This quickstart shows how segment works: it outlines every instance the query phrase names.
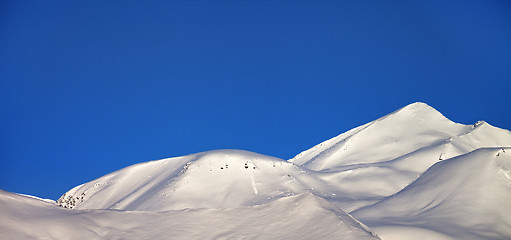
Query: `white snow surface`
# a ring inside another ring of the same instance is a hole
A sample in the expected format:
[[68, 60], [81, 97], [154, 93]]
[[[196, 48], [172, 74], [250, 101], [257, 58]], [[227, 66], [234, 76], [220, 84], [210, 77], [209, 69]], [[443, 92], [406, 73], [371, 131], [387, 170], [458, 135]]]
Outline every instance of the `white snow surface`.
[[241, 150], [217, 150], [132, 165], [71, 189], [54, 203], [31, 197], [0, 191], [0, 239], [67, 239], [78, 236], [89, 239], [360, 239], [431, 239], [511, 239], [511, 132], [494, 127], [483, 121], [470, 125], [454, 123], [425, 103], [413, 103], [388, 115], [323, 142], [287, 161], [281, 159]]
[[0, 239], [157, 239], [311, 239], [315, 238], [324, 239], [380, 239], [375, 236], [363, 225], [328, 202], [309, 193], [283, 198], [267, 204], [245, 207], [226, 209], [214, 209], [200, 208], [158, 212], [144, 211], [96, 210], [70, 210], [35, 199], [7, 192], [0, 190], [0, 210], [1, 216], [0, 233]]
[[[433, 232], [446, 239], [511, 239], [511, 148], [481, 148], [470, 153], [440, 162], [431, 167], [415, 181], [399, 192], [373, 205], [362, 208], [351, 213], [357, 218], [369, 226], [380, 230], [382, 237], [386, 237], [385, 231], [392, 230], [390, 239], [423, 239], [422, 234], [429, 235]], [[395, 234], [403, 230], [409, 232], [401, 235]]]
[[494, 127], [482, 120], [472, 125], [465, 125], [452, 122], [433, 108], [424, 103], [416, 102], [374, 121], [351, 130], [317, 145], [297, 155], [289, 161], [306, 168], [318, 171], [318, 177], [332, 184], [345, 199], [341, 199], [337, 204], [344, 210], [349, 212], [376, 202], [401, 190], [434, 164], [440, 161], [467, 153], [479, 148], [492, 147], [511, 146], [511, 132]]
[[332, 187], [312, 173], [301, 167], [280, 159], [246, 151], [238, 150], [216, 150], [186, 156], [143, 163], [128, 167], [72, 189], [68, 192], [58, 201], [67, 206], [66, 199], [71, 199], [77, 205], [68, 207], [79, 209], [107, 209], [149, 211], [158, 211], [177, 210], [189, 208], [231, 208], [258, 205], [270, 202], [275, 199], [307, 192], [312, 192], [318, 195], [328, 194]]

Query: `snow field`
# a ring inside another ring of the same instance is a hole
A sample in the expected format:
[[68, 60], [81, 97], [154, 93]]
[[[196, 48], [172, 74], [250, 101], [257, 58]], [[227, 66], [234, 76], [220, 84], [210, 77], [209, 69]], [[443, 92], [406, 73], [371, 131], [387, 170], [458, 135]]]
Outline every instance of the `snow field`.
[[321, 143], [287, 161], [281, 159], [241, 150], [218, 150], [136, 164], [75, 187], [63, 195], [55, 204], [50, 201], [0, 191], [0, 239], [22, 239], [33, 238], [68, 239], [75, 236], [90, 239], [342, 239], [413, 239], [511, 239], [511, 132], [494, 127], [483, 121], [470, 125], [454, 123], [425, 103], [414, 103], [376, 120]]

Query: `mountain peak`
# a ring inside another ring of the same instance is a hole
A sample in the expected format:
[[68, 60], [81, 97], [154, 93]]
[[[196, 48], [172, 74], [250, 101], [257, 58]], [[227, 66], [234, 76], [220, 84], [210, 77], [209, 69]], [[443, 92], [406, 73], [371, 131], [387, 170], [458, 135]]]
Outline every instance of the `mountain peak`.
[[429, 119], [433, 118], [446, 120], [451, 121], [448, 119], [442, 114], [434, 108], [425, 103], [421, 102], [416, 102], [408, 105], [399, 109], [392, 113], [382, 118], [385, 118], [389, 116], [399, 116], [399, 118], [425, 118]]
[[422, 102], [415, 102], [393, 112], [367, 124], [363, 125], [317, 145], [311, 149], [293, 158], [292, 162], [301, 165], [305, 165], [310, 168], [316, 170], [323, 170], [349, 164], [371, 163], [389, 161], [403, 155], [417, 150], [425, 146], [428, 146], [436, 142], [440, 142], [452, 136], [457, 136], [467, 131], [467, 126], [452, 122], [434, 108]]
[[407, 108], [433, 108], [427, 104], [423, 102], [415, 102], [413, 103], [412, 103], [402, 108], [402, 109]]
[[[491, 126], [483, 121], [470, 125], [454, 123], [430, 106], [421, 102], [415, 102], [382, 117], [325, 141], [287, 161], [277, 158], [241, 150], [217, 150], [136, 164], [75, 187], [66, 193], [55, 203], [48, 203], [36, 198], [6, 193], [0, 190], [0, 225], [8, 227], [1, 233], [11, 239], [21, 239], [38, 237], [63, 238], [63, 233], [84, 235], [88, 238], [134, 238], [166, 238], [169, 233], [178, 239], [263, 238], [379, 239], [367, 226], [389, 238], [464, 239], [478, 237], [486, 239], [511, 239], [511, 224], [509, 202], [511, 195], [511, 132]], [[43, 225], [60, 219], [59, 228]], [[54, 204], [75, 210], [58, 209]]]
[[436, 109], [427, 104], [423, 102], [414, 102], [398, 110], [399, 111], [406, 111], [423, 112], [438, 112]]
[[315, 189], [327, 189], [326, 184], [316, 177], [311, 177], [307, 170], [281, 159], [247, 151], [239, 150], [214, 150], [186, 156], [149, 162], [133, 165], [74, 188], [67, 192], [57, 201], [58, 205], [68, 208], [83, 209], [106, 209], [152, 211], [159, 211], [180, 210], [188, 208], [231, 208], [263, 204], [272, 200], [302, 193], [308, 191], [320, 195]]

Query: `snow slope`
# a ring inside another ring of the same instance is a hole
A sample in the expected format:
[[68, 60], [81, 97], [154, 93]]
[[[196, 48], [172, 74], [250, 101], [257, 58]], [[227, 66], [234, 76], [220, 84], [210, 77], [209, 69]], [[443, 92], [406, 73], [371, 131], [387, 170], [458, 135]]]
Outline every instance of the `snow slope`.
[[440, 113], [426, 104], [422, 103], [413, 103], [390, 114], [369, 123], [356, 128], [324, 142], [308, 150], [301, 153], [289, 161], [302, 165], [315, 170], [325, 170], [348, 165], [381, 162], [389, 161], [425, 146], [429, 146], [441, 140], [468, 132], [471, 128], [464, 125], [455, 123], [446, 118]]
[[0, 191], [0, 238], [13, 239], [39, 238], [66, 239], [76, 236], [88, 239], [169, 239], [312, 239], [376, 239], [374, 232], [384, 239], [511, 239], [511, 132], [494, 127], [483, 121], [470, 125], [454, 123], [425, 103], [414, 103], [374, 121], [351, 130], [305, 151], [288, 161], [242, 150], [217, 150], [132, 165], [71, 189], [55, 202]]
[[188, 208], [231, 208], [263, 204], [282, 197], [294, 195], [310, 191], [318, 195], [327, 195], [331, 188], [327, 183], [300, 167], [280, 159], [250, 152], [239, 150], [216, 150], [186, 156], [143, 163], [128, 167], [74, 188], [61, 197], [56, 203], [65, 207], [80, 209], [107, 209], [153, 211], [178, 210]]
[[494, 127], [483, 121], [478, 122], [473, 125], [464, 125], [452, 122], [433, 108], [421, 102], [411, 104], [379, 119], [351, 130], [317, 145], [299, 154], [289, 161], [309, 169], [319, 171], [318, 177], [337, 187], [335, 192], [345, 197], [337, 201], [338, 206], [349, 212], [378, 201], [397, 192], [405, 187], [436, 162], [470, 152], [478, 148], [485, 147], [511, 146], [511, 132]]
[[241, 150], [218, 150], [133, 165], [74, 188], [61, 197], [57, 202], [61, 206], [80, 209], [110, 209], [155, 211], [176, 210], [188, 208], [232, 208], [266, 203], [279, 198], [307, 192], [311, 192], [328, 200], [347, 212], [372, 204], [403, 189], [429, 167], [438, 161], [469, 152], [480, 147], [511, 146], [511, 133], [482, 122], [472, 125], [463, 125], [452, 122], [437, 111], [424, 103], [414, 103], [377, 120], [342, 134], [298, 155], [289, 161]]
[[436, 164], [429, 169], [415, 181], [398, 193], [370, 206], [357, 210], [351, 214], [358, 219], [382, 233], [383, 240], [388, 234], [390, 239], [415, 239], [423, 233], [429, 235], [433, 232], [447, 239], [511, 239], [511, 148], [482, 148], [467, 154], [443, 161]]
[[328, 202], [309, 193], [283, 198], [264, 205], [227, 209], [193, 209], [159, 212], [104, 210], [71, 210], [55, 206], [39, 200], [0, 190], [0, 239], [72, 239], [76, 238], [85, 239], [314, 239], [380, 239], [375, 236], [363, 225]]

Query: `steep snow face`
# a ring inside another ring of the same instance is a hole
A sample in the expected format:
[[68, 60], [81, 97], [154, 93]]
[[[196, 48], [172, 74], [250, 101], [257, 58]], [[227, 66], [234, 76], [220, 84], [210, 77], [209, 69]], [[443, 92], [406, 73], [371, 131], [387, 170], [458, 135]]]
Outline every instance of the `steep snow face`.
[[181, 157], [149, 162], [131, 166], [77, 187], [64, 194], [57, 202], [60, 206], [79, 209], [106, 209], [160, 211], [190, 208], [230, 208], [262, 204], [272, 200], [309, 191], [319, 195], [331, 194], [331, 188], [327, 183], [300, 167], [280, 159], [241, 150], [217, 150]]
[[434, 232], [444, 238], [461, 239], [511, 239], [511, 148], [488, 148], [477, 150], [473, 152], [437, 163], [429, 169], [415, 181], [398, 193], [370, 206], [357, 210], [351, 214], [380, 233], [383, 239], [391, 236], [395, 239], [407, 239], [405, 235], [417, 237], [424, 233]]
[[452, 122], [446, 118], [440, 113], [431, 107], [423, 103], [413, 103], [392, 113], [374, 121], [349, 131], [336, 137], [319, 144], [311, 149], [301, 153], [289, 161], [317, 171], [323, 170], [334, 169], [341, 166], [382, 162], [389, 161], [423, 147], [431, 145], [442, 140], [468, 132], [470, 127]]
[[[384, 239], [511, 239], [511, 132], [494, 127], [482, 121], [472, 125], [463, 125], [452, 122], [434, 109], [423, 103], [414, 103], [386, 116], [337, 136], [301, 153], [289, 161], [240, 150], [218, 150], [133, 165], [74, 188], [62, 196], [56, 203], [65, 209], [40, 200], [0, 191], [0, 233], [11, 238], [35, 238], [68, 239], [75, 234], [90, 239], [167, 238], [169, 232], [177, 239], [238, 238], [246, 239], [315, 238], [374, 239], [373, 230]], [[345, 212], [354, 214], [357, 220]]]
[[279, 199], [267, 204], [255, 206], [229, 209], [192, 209], [162, 212], [121, 211], [103, 210], [70, 210], [58, 207], [39, 200], [5, 192], [0, 190], [0, 226], [1, 238], [10, 239], [72, 239], [78, 237], [86, 239], [237, 239], [311, 239], [315, 238], [324, 239], [379, 239], [365, 226], [323, 199], [308, 193]]
[[381, 118], [337, 136], [301, 153], [289, 161], [307, 168], [318, 171], [318, 177], [337, 187], [336, 191], [345, 198], [336, 200], [339, 207], [347, 211], [352, 211], [396, 193], [415, 179], [423, 172], [437, 162], [469, 152], [481, 147], [488, 147], [511, 146], [511, 132], [494, 127], [484, 122], [479, 122], [473, 125], [464, 125], [455, 123], [449, 120], [437, 111], [424, 103], [414, 103]]
[[372, 122], [359, 127], [326, 141], [286, 162], [280, 159], [240, 150], [220, 150], [155, 161], [134, 165], [74, 188], [61, 197], [56, 203], [64, 207], [82, 209], [110, 209], [159, 211], [189, 208], [229, 208], [267, 203], [272, 200], [309, 191], [330, 201], [346, 211], [350, 212], [374, 203], [401, 190], [415, 179], [428, 168], [437, 162], [466, 153], [481, 147], [511, 146], [511, 133], [482, 122], [471, 125], [463, 125], [452, 122], [437, 111], [424, 103], [414, 103]]

